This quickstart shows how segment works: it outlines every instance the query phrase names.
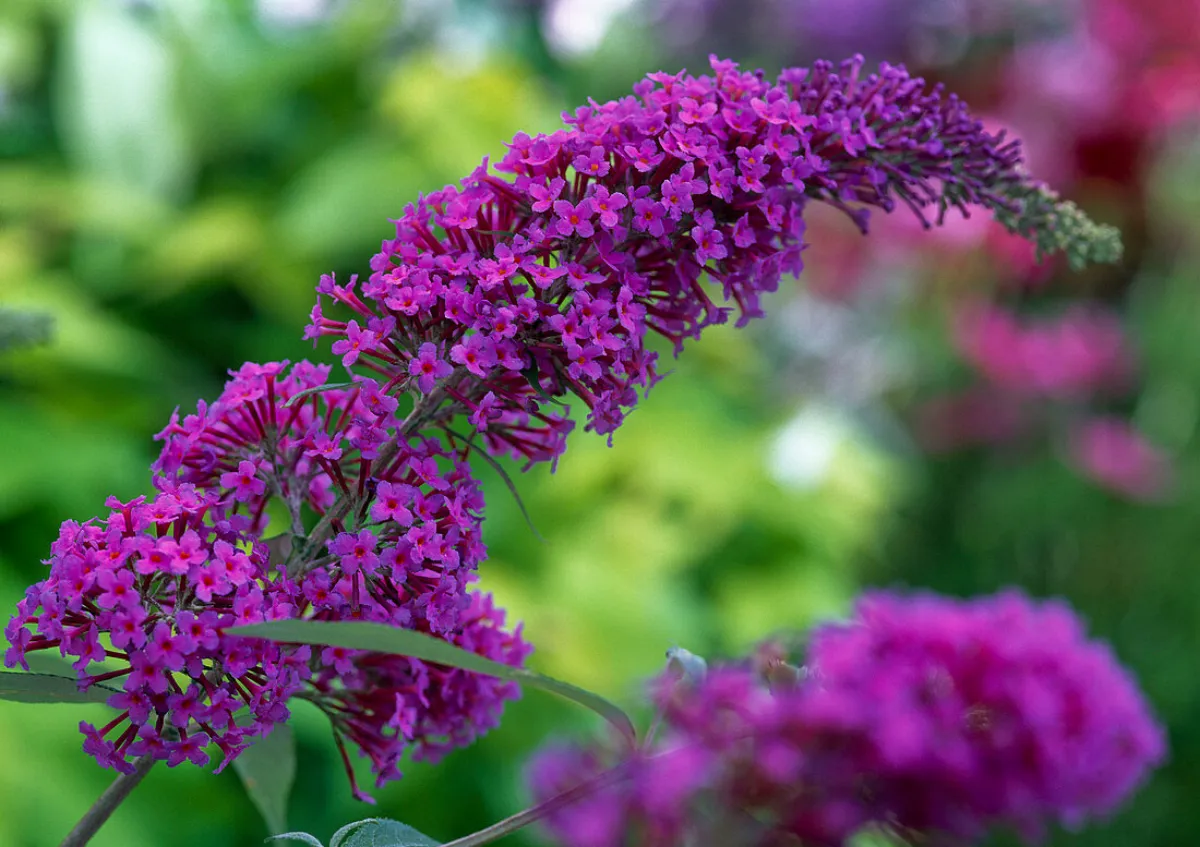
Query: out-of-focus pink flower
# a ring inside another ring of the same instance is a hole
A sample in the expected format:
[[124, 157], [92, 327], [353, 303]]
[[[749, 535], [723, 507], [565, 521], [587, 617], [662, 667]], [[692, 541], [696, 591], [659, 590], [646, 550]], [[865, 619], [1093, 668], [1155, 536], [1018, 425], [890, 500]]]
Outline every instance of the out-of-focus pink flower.
[[1091, 419], [1076, 428], [1072, 435], [1070, 450], [1071, 461], [1080, 471], [1100, 484], [1116, 492], [1136, 499], [1148, 500], [1161, 498], [1171, 488], [1172, 476], [1166, 455], [1147, 441], [1127, 423], [1117, 418], [1105, 417]]
[[1059, 397], [1082, 396], [1121, 383], [1130, 371], [1129, 355], [1120, 323], [1115, 316], [1095, 309], [1072, 308], [1058, 318], [1022, 325], [1012, 314], [990, 305], [976, 305], [964, 310], [957, 321], [955, 336], [960, 351], [980, 373], [997, 386], [1024, 395]]

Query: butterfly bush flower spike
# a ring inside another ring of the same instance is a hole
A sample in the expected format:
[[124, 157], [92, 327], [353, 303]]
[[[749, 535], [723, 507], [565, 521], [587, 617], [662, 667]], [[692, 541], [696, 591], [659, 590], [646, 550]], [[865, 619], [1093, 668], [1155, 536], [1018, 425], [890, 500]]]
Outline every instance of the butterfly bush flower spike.
[[[395, 221], [395, 236], [383, 242], [366, 282], [323, 279], [306, 338], [333, 338], [334, 353], [379, 381], [384, 394], [444, 392], [444, 405], [425, 422], [433, 427], [465, 414], [489, 451], [535, 462], [557, 459], [573, 424], [554, 403], [573, 394], [588, 406], [587, 429], [610, 435], [659, 377], [656, 355], [647, 345], [648, 330], [680, 344], [736, 313], [740, 323], [761, 314], [760, 298], [801, 268], [807, 204], [827, 203], [847, 212], [865, 233], [871, 210], [910, 209], [926, 225], [938, 224], [949, 209], [983, 208], [1046, 251], [1063, 250], [1080, 261], [1113, 259], [1119, 248], [1114, 231], [1092, 224], [1023, 173], [1019, 143], [987, 132], [957, 98], [889, 64], [868, 75], [860, 58], [785, 70], [775, 82], [714, 57], [711, 76], [653, 73], [622, 100], [584, 106], [565, 116], [568, 127], [548, 135], [517, 134], [493, 169], [487, 161], [460, 183], [419, 199]], [[325, 316], [327, 300], [340, 304], [353, 315], [348, 321]]]

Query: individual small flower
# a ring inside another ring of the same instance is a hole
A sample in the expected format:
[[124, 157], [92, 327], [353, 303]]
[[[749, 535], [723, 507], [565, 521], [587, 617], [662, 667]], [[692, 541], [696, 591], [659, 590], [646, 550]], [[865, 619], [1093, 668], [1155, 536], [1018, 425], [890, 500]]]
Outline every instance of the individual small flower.
[[696, 226], [691, 231], [691, 235], [696, 245], [695, 260], [702, 265], [712, 260], [718, 260], [728, 255], [727, 250], [722, 243], [724, 237], [721, 232], [701, 226]]
[[347, 367], [355, 363], [361, 354], [374, 350], [378, 340], [375, 333], [360, 328], [357, 322], [352, 320], [347, 326], [346, 338], [334, 343], [332, 352], [336, 355], [342, 355], [342, 364]]
[[577, 235], [586, 238], [594, 235], [595, 230], [591, 220], [595, 213], [592, 200], [585, 198], [577, 204], [573, 204], [565, 200], [559, 200], [554, 203], [554, 211], [557, 217], [555, 227], [558, 233], [563, 236]]
[[244, 460], [239, 463], [237, 470], [222, 474], [221, 479], [222, 486], [232, 490], [235, 498], [240, 501], [248, 502], [264, 494], [266, 486], [265, 481], [259, 478], [257, 465], [252, 461]]
[[453, 372], [453, 367], [438, 356], [437, 346], [430, 341], [422, 344], [416, 357], [411, 361], [408, 372], [410, 376], [416, 377], [418, 387], [424, 394], [432, 391], [438, 380], [444, 379]]
[[606, 176], [611, 169], [607, 157], [607, 152], [604, 146], [595, 145], [587, 153], [576, 156], [572, 163], [573, 168], [578, 172], [590, 177], [597, 178]]
[[451, 360], [463, 366], [471, 373], [478, 377], [487, 377], [490, 370], [497, 365], [496, 345], [488, 336], [477, 334], [469, 337], [462, 342], [454, 346], [451, 352]]
[[376, 552], [379, 540], [370, 530], [365, 529], [356, 534], [341, 532], [328, 543], [329, 551], [339, 558], [341, 572], [352, 577], [360, 573], [370, 576], [379, 564], [379, 558]]
[[664, 205], [657, 201], [643, 197], [633, 200], [633, 226], [636, 231], [644, 232], [655, 237], [660, 237], [665, 234], [666, 228], [663, 222], [666, 212]]
[[622, 218], [620, 211], [628, 206], [628, 200], [624, 194], [618, 191], [611, 191], [603, 185], [597, 185], [590, 198], [593, 208], [599, 215], [602, 227], [610, 230], [616, 227]]

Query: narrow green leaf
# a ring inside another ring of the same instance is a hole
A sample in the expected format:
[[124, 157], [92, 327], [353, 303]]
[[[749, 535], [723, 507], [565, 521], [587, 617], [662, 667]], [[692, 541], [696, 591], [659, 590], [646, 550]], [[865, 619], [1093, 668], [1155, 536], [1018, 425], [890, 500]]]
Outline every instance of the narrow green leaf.
[[569, 405], [559, 398], [549, 394], [541, 384], [540, 379], [540, 371], [535, 363], [520, 372], [538, 395], [548, 402], [559, 406], [564, 409], [569, 409]]
[[271, 833], [279, 833], [287, 828], [287, 806], [296, 771], [295, 737], [287, 724], [277, 724], [267, 735], [257, 740], [233, 760], [233, 765], [249, 796], [258, 809]]
[[631, 720], [618, 706], [599, 695], [573, 685], [531, 671], [515, 668], [485, 658], [427, 634], [377, 623], [279, 620], [231, 628], [226, 631], [234, 635], [265, 638], [279, 642], [342, 647], [408, 656], [435, 663], [493, 676], [549, 691], [591, 709], [608, 721], [632, 744], [636, 736]]
[[542, 543], [546, 543], [545, 539], [537, 529], [512, 479], [502, 466], [488, 453], [474, 444], [470, 440], [447, 428], [446, 430], [449, 434], [462, 440], [472, 449], [474, 453], [490, 465], [502, 479], [516, 503], [524, 519], [533, 535]]
[[632, 745], [636, 740], [636, 731], [630, 718], [620, 707], [600, 695], [572, 684], [528, 670], [520, 669], [510, 669], [511, 673], [510, 679], [521, 684], [527, 684], [558, 695], [592, 710], [606, 720]]
[[112, 694], [119, 693], [117, 689], [97, 683], [92, 685], [85, 691], [80, 691], [76, 678], [44, 673], [0, 672], [0, 700], [31, 703], [105, 703]]
[[331, 841], [330, 847], [437, 847], [441, 843], [405, 824], [389, 819], [366, 819], [346, 825], [336, 832]]
[[290, 408], [298, 402], [313, 394], [336, 388], [342, 388], [354, 385], [354, 382], [340, 382], [338, 383], [328, 383], [301, 391], [289, 398], [284, 404], [284, 408]]

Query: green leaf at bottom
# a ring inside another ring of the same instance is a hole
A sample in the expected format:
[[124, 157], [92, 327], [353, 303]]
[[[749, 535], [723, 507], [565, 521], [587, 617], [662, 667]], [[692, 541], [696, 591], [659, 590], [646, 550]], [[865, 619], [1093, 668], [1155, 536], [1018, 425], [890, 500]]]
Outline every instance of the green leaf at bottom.
[[441, 843], [405, 824], [390, 819], [366, 819], [346, 825], [336, 832], [331, 840], [330, 847], [437, 847]]

